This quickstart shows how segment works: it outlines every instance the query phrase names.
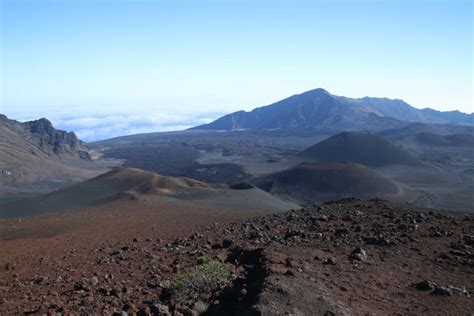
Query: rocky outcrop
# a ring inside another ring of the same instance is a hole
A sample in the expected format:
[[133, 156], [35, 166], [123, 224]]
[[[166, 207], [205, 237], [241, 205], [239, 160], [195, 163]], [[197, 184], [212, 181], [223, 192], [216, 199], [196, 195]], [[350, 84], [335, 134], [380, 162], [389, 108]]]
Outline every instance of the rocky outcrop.
[[45, 118], [40, 119], [23, 123], [13, 120], [8, 119], [5, 115], [0, 115], [0, 126], [5, 128], [12, 132], [17, 134], [42, 152], [51, 157], [64, 158], [73, 158], [85, 160], [92, 160], [85, 145], [78, 139], [74, 132], [68, 132], [55, 129], [50, 121]]

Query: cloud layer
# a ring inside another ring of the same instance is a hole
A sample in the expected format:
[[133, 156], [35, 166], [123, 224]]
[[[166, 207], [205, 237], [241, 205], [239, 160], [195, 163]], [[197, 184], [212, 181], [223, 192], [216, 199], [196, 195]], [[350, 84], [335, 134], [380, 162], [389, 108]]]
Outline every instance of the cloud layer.
[[51, 119], [54, 126], [59, 129], [70, 131], [74, 131], [81, 140], [88, 142], [122, 136], [143, 133], [173, 131], [183, 130], [191, 127], [210, 122], [222, 114], [202, 114], [194, 116], [189, 115], [169, 114], [148, 113], [142, 114], [127, 115], [129, 114], [95, 116], [73, 117], [63, 118], [59, 117]]

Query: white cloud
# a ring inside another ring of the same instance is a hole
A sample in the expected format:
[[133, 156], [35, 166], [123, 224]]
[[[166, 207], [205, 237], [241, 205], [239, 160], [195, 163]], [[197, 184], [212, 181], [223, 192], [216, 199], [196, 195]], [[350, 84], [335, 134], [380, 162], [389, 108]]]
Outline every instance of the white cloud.
[[56, 128], [69, 131], [74, 131], [81, 140], [88, 141], [95, 141], [115, 137], [143, 133], [173, 131], [183, 130], [198, 125], [207, 123], [221, 116], [223, 114], [207, 113], [205, 114], [191, 115], [154, 113], [148, 113], [144, 114], [126, 114], [112, 115], [73, 117], [56, 117], [51, 119]]

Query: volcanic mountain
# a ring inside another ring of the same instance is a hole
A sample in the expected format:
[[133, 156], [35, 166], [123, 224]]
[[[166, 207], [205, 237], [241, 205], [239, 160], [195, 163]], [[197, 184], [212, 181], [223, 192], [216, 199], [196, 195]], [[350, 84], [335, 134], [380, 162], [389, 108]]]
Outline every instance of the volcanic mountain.
[[336, 161], [346, 161], [363, 164], [372, 167], [379, 167], [387, 165], [397, 165], [422, 166], [421, 162], [402, 148], [380, 136], [369, 134], [347, 132], [343, 132], [308, 148], [298, 154], [298, 157], [307, 161], [323, 161], [327, 162]]
[[361, 164], [342, 162], [321, 162], [319, 163], [303, 163], [292, 168], [254, 179], [252, 183], [266, 191], [279, 196], [292, 198], [299, 201], [311, 202], [323, 202], [337, 198], [350, 197], [383, 197], [393, 199], [398, 199], [403, 190], [394, 182], [386, 178], [377, 172]]
[[150, 204], [164, 199], [178, 204], [182, 201], [188, 201], [197, 204], [204, 204], [208, 206], [223, 205], [230, 209], [235, 208], [261, 210], [271, 210], [280, 211], [297, 206], [291, 203], [282, 201], [263, 191], [244, 184], [228, 186], [216, 184], [212, 185], [189, 178], [183, 177], [167, 177], [133, 168], [122, 168], [113, 170], [94, 178], [64, 188], [50, 193], [8, 203], [0, 204], [0, 218], [4, 218], [28, 216], [34, 216], [49, 213], [61, 213], [76, 209], [104, 205], [110, 202], [121, 200]]
[[241, 111], [226, 115], [208, 124], [195, 127], [194, 129], [207, 130], [234, 130], [247, 129], [251, 130], [276, 129], [320, 128], [339, 131], [346, 130], [364, 130], [375, 131], [400, 127], [409, 122], [416, 122], [450, 124], [467, 124], [474, 125], [474, 114], [466, 114], [458, 111], [446, 112], [441, 112], [430, 109], [419, 110], [401, 100], [384, 98], [350, 98], [333, 95], [323, 89], [319, 88], [295, 95], [272, 104], [257, 108], [249, 112]]

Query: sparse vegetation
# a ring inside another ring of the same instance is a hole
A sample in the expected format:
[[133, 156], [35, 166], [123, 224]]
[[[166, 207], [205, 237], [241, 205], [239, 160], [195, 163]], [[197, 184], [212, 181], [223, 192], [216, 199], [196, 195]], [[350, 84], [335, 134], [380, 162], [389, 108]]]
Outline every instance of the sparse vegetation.
[[222, 260], [218, 260], [205, 257], [207, 258], [200, 258], [202, 263], [190, 271], [180, 275], [170, 284], [172, 298], [176, 301], [196, 300], [201, 293], [212, 290], [223, 285], [229, 281], [231, 276], [230, 272], [223, 262]]

